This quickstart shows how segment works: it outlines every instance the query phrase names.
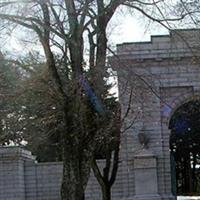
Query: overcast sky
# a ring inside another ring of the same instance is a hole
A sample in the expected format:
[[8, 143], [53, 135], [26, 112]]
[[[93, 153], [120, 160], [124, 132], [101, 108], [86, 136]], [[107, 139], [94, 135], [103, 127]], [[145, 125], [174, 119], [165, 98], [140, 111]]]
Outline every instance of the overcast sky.
[[[110, 43], [113, 47], [117, 44], [125, 42], [132, 42], [149, 41], [150, 39], [150, 35], [159, 35], [168, 34], [168, 31], [162, 27], [155, 23], [153, 23], [142, 17], [138, 15], [132, 16], [132, 15], [128, 13], [123, 14], [119, 13], [121, 14], [114, 15], [113, 19], [111, 20], [110, 25], [107, 32], [108, 32], [108, 39]], [[20, 41], [20, 38], [24, 38], [25, 37], [20, 37], [21, 33], [17, 34], [12, 34], [12, 37], [6, 41], [6, 48], [14, 54], [17, 54], [22, 51], [28, 51], [32, 49], [39, 50], [38, 47], [35, 46], [27, 43], [27, 44]]]
[[168, 34], [168, 30], [155, 23], [152, 23], [144, 19], [142, 20], [141, 20], [128, 15], [123, 17], [113, 30], [110, 36], [111, 41], [115, 44], [127, 42], [134, 42], [149, 41], [151, 35], [159, 35]]

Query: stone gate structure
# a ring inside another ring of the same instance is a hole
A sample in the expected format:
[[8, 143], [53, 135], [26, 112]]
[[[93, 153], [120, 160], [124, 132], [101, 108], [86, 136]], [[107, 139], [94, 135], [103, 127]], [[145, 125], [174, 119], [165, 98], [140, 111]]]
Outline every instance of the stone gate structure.
[[[130, 43], [119, 44], [117, 47], [117, 54], [112, 61], [118, 73], [119, 89], [119, 95], [122, 107], [122, 117], [126, 113], [128, 108], [130, 112], [126, 118], [124, 128], [128, 126], [135, 120], [134, 125], [129, 128], [124, 135], [122, 143], [122, 148], [121, 157], [124, 164], [123, 169], [127, 169], [127, 177], [125, 184], [130, 187], [128, 196], [132, 199], [137, 200], [161, 200], [177, 199], [172, 193], [171, 167], [170, 160], [169, 141], [170, 137], [169, 122], [172, 115], [178, 107], [187, 102], [196, 99], [200, 97], [200, 43], [200, 30], [194, 29], [192, 30], [171, 30], [170, 35], [156, 36], [152, 36], [150, 42]], [[131, 112], [131, 106], [134, 112]]]
[[[152, 36], [150, 42], [132, 43], [119, 44], [117, 47], [117, 54], [110, 59], [111, 65], [118, 72], [119, 92], [119, 97], [122, 107], [122, 119], [125, 115], [122, 136], [120, 158], [120, 165], [117, 179], [112, 191], [114, 200], [173, 200], [177, 197], [172, 194], [171, 173], [169, 143], [170, 131], [168, 127], [170, 119], [175, 110], [184, 103], [194, 99], [200, 98], [200, 62], [199, 58], [200, 30], [173, 30], [170, 35], [158, 36]], [[60, 196], [59, 189], [61, 181], [62, 171], [62, 163], [37, 163], [31, 153], [18, 147], [5, 147], [0, 149], [0, 200], [59, 200]], [[86, 200], [101, 200], [101, 195], [100, 189], [94, 177], [91, 175], [86, 194]]]

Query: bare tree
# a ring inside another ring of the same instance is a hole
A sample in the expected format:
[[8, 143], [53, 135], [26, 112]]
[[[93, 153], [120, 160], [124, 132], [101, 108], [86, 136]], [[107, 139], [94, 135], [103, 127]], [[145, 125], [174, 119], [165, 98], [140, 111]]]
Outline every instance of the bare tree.
[[[63, 166], [63, 176], [61, 194], [63, 200], [79, 200], [83, 198], [95, 152], [95, 147], [101, 144], [106, 135], [104, 131], [105, 127], [109, 127], [110, 123], [114, 122], [107, 111], [102, 105], [101, 101], [105, 98], [106, 90], [104, 79], [106, 75], [107, 47], [107, 35], [106, 31], [109, 23], [112, 17], [120, 5], [127, 6], [141, 13], [147, 17], [165, 26], [168, 26], [163, 22], [173, 20], [165, 16], [161, 10], [165, 5], [165, 1], [117, 0], [86, 0], [82, 1], [78, 0], [31, 0], [27, 1], [21, 0], [16, 1], [8, 0], [3, 0], [0, 4], [0, 17], [3, 27], [10, 25], [17, 24], [28, 29], [33, 31], [37, 36], [43, 48], [46, 59], [46, 64], [48, 68], [48, 76], [51, 80], [59, 95], [60, 103], [63, 109], [62, 128]], [[54, 50], [55, 48], [59, 49], [59, 53], [66, 73], [64, 78], [61, 74], [55, 60], [56, 54]], [[114, 168], [114, 173], [109, 182], [111, 187], [115, 179], [116, 171]], [[91, 109], [87, 102], [88, 98], [84, 93], [87, 93], [94, 109]], [[109, 162], [107, 168], [106, 166], [104, 175], [108, 180]], [[85, 56], [85, 49], [89, 49], [89, 58]], [[180, 19], [184, 18], [185, 14], [181, 13]], [[110, 151], [107, 156], [111, 158]], [[116, 152], [118, 156], [119, 149]], [[91, 128], [90, 124], [94, 125]]]

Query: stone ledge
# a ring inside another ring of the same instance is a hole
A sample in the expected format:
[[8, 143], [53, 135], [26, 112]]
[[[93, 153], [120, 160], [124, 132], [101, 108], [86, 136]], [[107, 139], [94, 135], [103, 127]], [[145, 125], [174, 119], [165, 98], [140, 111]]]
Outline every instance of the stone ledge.
[[32, 160], [34, 161], [36, 157], [32, 155], [33, 154], [29, 151], [17, 146], [11, 146], [13, 147], [7, 146], [9, 147], [0, 147], [0, 158], [3, 159], [10, 159], [15, 160], [21, 158], [23, 160]]
[[197, 42], [199, 38], [200, 33], [200, 29], [186, 29], [188, 30], [182, 29], [184, 30], [171, 30], [170, 35], [152, 36], [151, 37], [151, 41], [145, 42], [126, 43], [120, 44], [117, 45], [117, 55], [123, 59], [127, 58], [132, 59], [151, 59], [155, 58], [159, 60], [159, 59], [164, 58], [175, 58], [199, 56], [198, 54], [199, 50], [199, 43]]

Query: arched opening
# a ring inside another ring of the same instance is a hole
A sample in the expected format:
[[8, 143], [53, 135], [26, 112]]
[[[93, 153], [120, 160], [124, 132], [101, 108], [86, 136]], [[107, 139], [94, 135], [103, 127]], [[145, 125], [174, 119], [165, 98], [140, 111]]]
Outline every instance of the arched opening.
[[171, 118], [169, 125], [169, 129], [171, 130], [170, 143], [171, 164], [172, 186], [172, 190], [173, 194], [180, 195], [191, 195], [200, 196], [200, 100], [194, 100], [186, 103], [179, 107], [174, 113]]

